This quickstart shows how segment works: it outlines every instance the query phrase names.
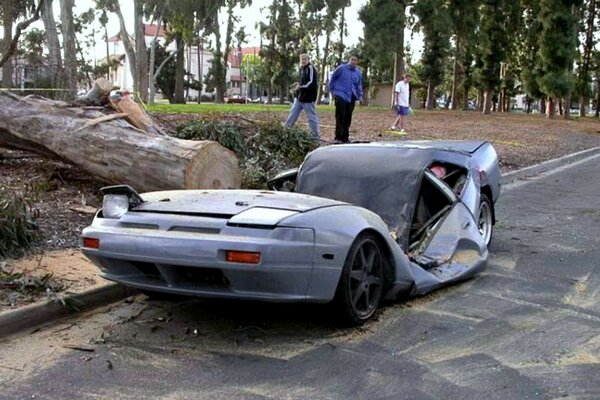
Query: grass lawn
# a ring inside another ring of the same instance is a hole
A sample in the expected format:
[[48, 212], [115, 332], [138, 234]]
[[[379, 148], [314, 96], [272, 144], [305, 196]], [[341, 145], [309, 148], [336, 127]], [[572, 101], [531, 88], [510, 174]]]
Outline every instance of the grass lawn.
[[[214, 112], [223, 113], [246, 113], [269, 112], [288, 112], [290, 109], [290, 105], [274, 104], [269, 105], [248, 103], [249, 104], [224, 104], [206, 103], [198, 104], [191, 103], [187, 104], [156, 104], [152, 106], [147, 106], [148, 111], [158, 113], [182, 113], [189, 114]], [[320, 112], [335, 112], [335, 107], [331, 105], [318, 105], [316, 109]], [[361, 112], [380, 112], [388, 109], [381, 107], [360, 107]]]

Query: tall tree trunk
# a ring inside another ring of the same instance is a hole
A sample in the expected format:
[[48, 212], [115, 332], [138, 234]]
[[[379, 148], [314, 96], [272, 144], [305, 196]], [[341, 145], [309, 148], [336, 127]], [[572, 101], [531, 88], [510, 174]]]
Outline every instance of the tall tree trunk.
[[595, 19], [596, 13], [596, 0], [589, 0], [588, 13], [586, 24], [586, 36], [583, 49], [582, 59], [579, 70], [579, 80], [582, 85], [579, 100], [579, 113], [581, 117], [586, 116], [586, 104], [587, 100], [586, 96], [586, 92], [588, 80], [588, 75], [591, 62], [591, 57], [594, 46]]
[[598, 118], [600, 117], [600, 66], [597, 66], [597, 70], [598, 72], [596, 76], [596, 102], [595, 113], [595, 117]]
[[[13, 7], [14, 1], [4, 1], [3, 12], [3, 23], [4, 31], [2, 51], [4, 53], [8, 52], [12, 41], [12, 34], [14, 14]], [[7, 88], [11, 88], [13, 85], [13, 66], [12, 59], [8, 59], [2, 66], [2, 85]]]
[[395, 42], [394, 55], [394, 75], [392, 83], [392, 91], [391, 106], [393, 107], [395, 101], [394, 96], [395, 84], [401, 79], [405, 72], [404, 53], [404, 33], [405, 9], [406, 7], [404, 2], [398, 2], [397, 7], [400, 7], [402, 16], [402, 21], [398, 23], [397, 32], [397, 38]]
[[115, 12], [118, 16], [120, 27], [120, 36], [123, 43], [128, 60], [131, 74], [134, 81], [133, 84], [134, 91], [138, 92], [138, 83], [136, 79], [137, 75], [137, 63], [135, 51], [133, 44], [132, 44], [128, 33], [126, 29], [125, 21], [121, 10], [118, 1], [115, 1]]
[[63, 73], [61, 51], [59, 38], [57, 29], [57, 25], [54, 17], [52, 5], [53, 0], [45, 0], [41, 10], [41, 16], [44, 24], [47, 47], [48, 47], [48, 59], [49, 65], [52, 71], [51, 78], [51, 84], [53, 88], [57, 88], [62, 87], [62, 77]]
[[462, 109], [465, 111], [469, 109], [469, 93], [470, 87], [465, 85], [463, 85], [463, 104]]
[[66, 98], [71, 99], [75, 98], [78, 83], [77, 74], [76, 41], [73, 20], [73, 14], [74, 0], [60, 0], [61, 12], [61, 18], [63, 41], [65, 81], [65, 88], [69, 89]]
[[453, 72], [453, 78], [451, 99], [451, 104], [450, 108], [453, 110], [457, 110], [459, 101], [458, 96], [458, 91], [460, 71], [459, 59], [461, 50], [461, 43], [460, 38], [457, 34], [456, 39], [456, 45], [454, 61]]
[[175, 39], [178, 53], [176, 57], [175, 80], [175, 84], [174, 103], [181, 104], [185, 104], [184, 89], [184, 77], [185, 71], [184, 64], [185, 52], [183, 51], [184, 45], [184, 41], [181, 33], [177, 33]]
[[492, 106], [493, 100], [493, 89], [486, 89], [484, 93], [483, 108], [483, 114], [487, 115], [491, 113]]
[[483, 112], [484, 108], [484, 90], [482, 89], [478, 89], [477, 94], [477, 103], [476, 105], [477, 111]]
[[564, 110], [563, 115], [564, 119], [570, 119], [571, 116], [570, 111], [572, 99], [572, 96], [570, 92], [569, 93], [564, 99]]
[[[323, 94], [324, 85], [325, 81], [325, 70], [327, 62], [327, 58], [329, 57], [329, 53], [330, 41], [331, 31], [327, 29], [326, 33], [326, 37], [323, 55], [321, 62], [318, 87], [317, 100], [318, 104], [322, 103], [321, 102], [321, 98]], [[330, 103], [333, 101], [330, 95]]]
[[104, 28], [105, 34], [106, 54], [106, 60], [108, 68], [107, 69], [106, 79], [110, 81], [111, 64], [109, 46], [107, 25], [105, 23]]
[[[154, 105], [156, 89], [155, 81], [158, 75], [155, 75], [155, 57], [157, 41], [158, 36], [163, 19], [163, 14], [165, 10], [166, 6], [164, 5], [158, 18], [156, 22], [157, 28], [154, 35], [153, 39], [151, 43], [150, 56], [148, 71], [148, 76], [149, 96], [148, 101], [150, 105]], [[166, 63], [161, 64], [160, 69]]]
[[145, 31], [143, 21], [143, 0], [134, 0], [134, 19], [135, 29], [136, 61], [137, 87], [137, 92], [142, 102], [148, 102], [149, 75], [147, 50], [145, 38]]
[[429, 81], [428, 85], [427, 96], [426, 109], [429, 110], [433, 110], [435, 105], [435, 86], [430, 83]]
[[340, 17], [339, 31], [340, 33], [340, 43], [338, 57], [339, 61], [342, 62], [343, 58], [344, 45], [345, 29], [345, 10], [346, 6], [341, 8]]
[[549, 119], [554, 119], [555, 115], [555, 107], [554, 98], [552, 97], [548, 97], [547, 100], [546, 113], [546, 117]]
[[546, 100], [548, 100], [544, 97], [543, 97], [539, 100], [540, 110], [540, 114], [546, 114]]

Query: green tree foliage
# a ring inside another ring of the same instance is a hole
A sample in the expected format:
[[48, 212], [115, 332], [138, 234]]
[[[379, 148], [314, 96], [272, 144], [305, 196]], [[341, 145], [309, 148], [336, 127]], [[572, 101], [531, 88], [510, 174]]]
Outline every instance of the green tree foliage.
[[189, 140], [213, 140], [235, 152], [239, 160], [242, 179], [242, 188], [249, 189], [267, 189], [267, 180], [282, 170], [297, 167], [301, 164], [307, 153], [315, 149], [316, 145], [308, 132], [297, 127], [290, 128], [282, 126], [279, 120], [251, 121], [247, 119], [235, 118], [225, 118], [220, 114], [211, 114], [200, 120], [178, 127], [176, 137]]
[[442, 0], [418, 0], [413, 9], [413, 13], [419, 18], [416, 27], [421, 29], [424, 35], [424, 45], [422, 57], [422, 64], [423, 66], [421, 78], [428, 86], [428, 92], [426, 108], [430, 110], [435, 106], [435, 88], [444, 81], [445, 63], [447, 59], [450, 47], [451, 23], [450, 13], [446, 2]]
[[508, 55], [512, 48], [514, 33], [519, 25], [520, 11], [519, 0], [485, 0], [481, 8], [481, 17], [479, 41], [479, 49], [481, 56], [481, 67], [479, 73], [482, 87], [484, 91], [484, 96], [483, 110], [484, 114], [489, 114], [491, 111], [494, 94], [500, 87], [501, 81], [500, 73], [501, 63], [506, 61]]
[[361, 8], [359, 12], [359, 18], [364, 24], [364, 37], [365, 55], [369, 61], [369, 67], [370, 75], [376, 82], [394, 82], [395, 62], [394, 54], [400, 54], [400, 58], [403, 63], [404, 49], [404, 29], [406, 20], [405, 13], [405, 6], [396, 0], [371, 0]]
[[[479, 24], [478, 11], [481, 0], [449, 0], [449, 7], [452, 23], [452, 29], [454, 37], [454, 63], [453, 68], [452, 91], [451, 97], [452, 99], [451, 109], [458, 109], [459, 105], [459, 96], [463, 95], [463, 108], [467, 107], [467, 100], [468, 87], [461, 93], [459, 92], [461, 75], [463, 82], [470, 78], [470, 74], [473, 57], [470, 53], [476, 41], [476, 32]], [[469, 80], [468, 86], [473, 85]]]
[[548, 118], [554, 118], [555, 101], [570, 94], [573, 87], [572, 67], [577, 47], [577, 19], [573, 12], [575, 7], [580, 6], [581, 0], [540, 0], [540, 19], [542, 26], [542, 30], [540, 38], [539, 61], [540, 74], [537, 80], [544, 94], [549, 97], [547, 111]]
[[531, 112], [531, 104], [533, 100], [541, 98], [543, 95], [537, 80], [537, 76], [539, 73], [539, 65], [537, 61], [537, 54], [539, 50], [539, 39], [542, 29], [542, 25], [539, 19], [540, 5], [540, 0], [522, 0], [522, 19], [518, 33], [517, 46], [517, 54], [519, 67], [521, 71], [520, 79], [522, 83], [522, 88], [527, 97], [527, 112]]

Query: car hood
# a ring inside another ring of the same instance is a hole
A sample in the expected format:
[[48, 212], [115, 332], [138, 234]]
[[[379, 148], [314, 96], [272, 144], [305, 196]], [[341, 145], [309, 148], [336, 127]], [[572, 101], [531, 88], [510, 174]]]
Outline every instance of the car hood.
[[196, 214], [220, 216], [227, 218], [252, 208], [258, 207], [301, 212], [305, 212], [313, 209], [346, 204], [342, 202], [325, 198], [309, 195], [285, 192], [241, 190], [176, 190], [144, 193], [141, 196], [145, 202], [132, 209], [132, 211], [186, 214]]

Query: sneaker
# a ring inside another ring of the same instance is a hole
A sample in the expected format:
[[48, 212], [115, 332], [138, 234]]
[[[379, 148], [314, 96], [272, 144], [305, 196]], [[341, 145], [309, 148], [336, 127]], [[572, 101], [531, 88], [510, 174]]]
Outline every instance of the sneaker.
[[394, 125], [390, 127], [390, 131], [391, 129], [392, 131], [397, 129], [395, 125]]
[[402, 128], [399, 132], [399, 134], [408, 134], [408, 132], [403, 129]]

